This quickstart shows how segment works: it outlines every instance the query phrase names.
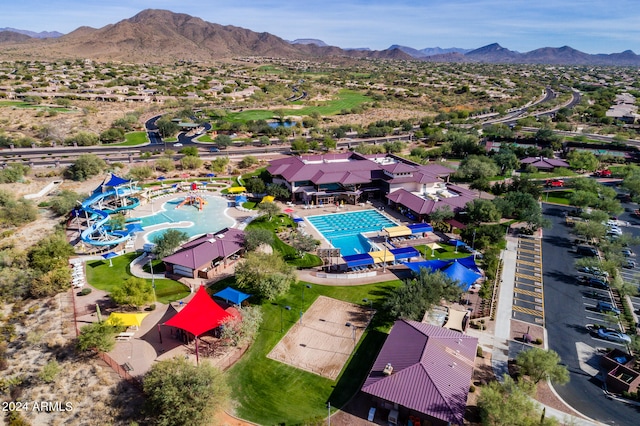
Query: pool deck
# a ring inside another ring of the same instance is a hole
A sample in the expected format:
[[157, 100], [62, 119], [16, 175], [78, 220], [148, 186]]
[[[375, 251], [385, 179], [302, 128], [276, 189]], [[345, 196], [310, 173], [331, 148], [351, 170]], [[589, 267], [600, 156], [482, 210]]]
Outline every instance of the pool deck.
[[[193, 191], [187, 192], [179, 192], [151, 199], [150, 201], [145, 202], [141, 202], [140, 206], [133, 211], [131, 217], [135, 218], [153, 215], [160, 211], [163, 204], [169, 201], [177, 199], [181, 199]], [[151, 226], [146, 228], [145, 232], [141, 233], [136, 236], [134, 247], [137, 250], [142, 249], [146, 241], [146, 235], [159, 229], [182, 228], [187, 226], [189, 222], [179, 222], [175, 223], [169, 223]], [[253, 212], [242, 211], [232, 207], [227, 207], [223, 213], [234, 221], [231, 227], [238, 227], [256, 213]], [[228, 201], [227, 198], [218, 194], [204, 192], [198, 194], [204, 196], [221, 198]]]

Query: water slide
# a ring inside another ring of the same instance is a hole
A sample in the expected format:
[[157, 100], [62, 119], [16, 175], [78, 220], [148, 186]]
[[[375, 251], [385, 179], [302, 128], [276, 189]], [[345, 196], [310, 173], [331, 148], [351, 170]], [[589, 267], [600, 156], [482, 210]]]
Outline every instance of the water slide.
[[[127, 224], [124, 230], [109, 231], [104, 225], [109, 221], [109, 215], [119, 211], [132, 209], [138, 206], [140, 202], [137, 198], [127, 196], [132, 192], [128, 189], [112, 189], [105, 192], [97, 192], [85, 200], [81, 203], [82, 209], [96, 219], [88, 228], [82, 231], [81, 236], [81, 240], [86, 243], [96, 246], [106, 246], [115, 245], [124, 242], [129, 239], [134, 232], [140, 228], [137, 224]], [[103, 210], [92, 207], [106, 198], [115, 196], [124, 196], [133, 203], [113, 209], [105, 209]]]
[[196, 202], [200, 203], [198, 208], [199, 210], [203, 210], [203, 206], [208, 203], [203, 198], [196, 196], [188, 196], [176, 206], [176, 210], [177, 209], [181, 207], [186, 204], [192, 205]]

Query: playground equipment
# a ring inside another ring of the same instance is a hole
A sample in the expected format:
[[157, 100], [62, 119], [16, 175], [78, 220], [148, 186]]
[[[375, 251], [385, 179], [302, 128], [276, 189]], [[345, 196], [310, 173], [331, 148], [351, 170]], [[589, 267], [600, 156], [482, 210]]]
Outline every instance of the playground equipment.
[[94, 190], [91, 196], [82, 202], [80, 211], [76, 210], [76, 215], [79, 216], [84, 212], [89, 226], [81, 232], [81, 240], [85, 243], [97, 246], [109, 246], [118, 244], [128, 240], [136, 232], [142, 231], [139, 224], [127, 224], [123, 230], [112, 230], [108, 224], [109, 220], [109, 215], [115, 213], [136, 208], [140, 203], [139, 199], [131, 196], [140, 189], [132, 186], [130, 181], [112, 174], [110, 179]]
[[199, 210], [203, 210], [203, 206], [208, 202], [201, 197], [192, 195], [188, 195], [190, 196], [185, 197], [185, 199], [178, 204], [176, 208], [177, 209], [181, 207], [186, 204], [189, 205], [194, 205], [198, 202], [198, 208]]

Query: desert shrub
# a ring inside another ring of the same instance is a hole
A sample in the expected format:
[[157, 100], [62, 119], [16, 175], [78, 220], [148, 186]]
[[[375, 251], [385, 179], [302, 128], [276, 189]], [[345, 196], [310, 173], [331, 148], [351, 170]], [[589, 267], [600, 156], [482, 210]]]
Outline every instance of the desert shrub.
[[55, 380], [58, 374], [62, 371], [62, 367], [58, 363], [57, 361], [53, 360], [45, 365], [40, 372], [39, 377], [43, 382], [48, 383], [53, 383]]

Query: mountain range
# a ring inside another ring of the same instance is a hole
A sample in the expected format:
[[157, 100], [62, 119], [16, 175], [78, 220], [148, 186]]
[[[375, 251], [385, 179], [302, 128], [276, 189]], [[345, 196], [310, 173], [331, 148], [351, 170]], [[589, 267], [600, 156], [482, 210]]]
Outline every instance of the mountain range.
[[376, 51], [365, 48], [347, 49], [328, 45], [321, 40], [311, 38], [288, 41], [267, 32], [258, 33], [244, 28], [207, 22], [197, 17], [165, 10], [147, 9], [130, 18], [97, 29], [83, 26], [66, 35], [55, 32], [38, 33], [10, 28], [0, 28], [0, 59], [11, 60], [37, 57], [41, 59], [60, 59], [77, 58], [107, 61], [114, 60], [133, 62], [172, 62], [178, 60], [191, 60], [204, 61], [243, 56], [254, 56], [307, 59], [316, 58], [373, 58], [397, 60], [417, 60], [435, 62], [462, 62], [532, 64], [640, 66], [640, 56], [629, 50], [620, 53], [606, 54], [588, 54], [566, 46], [558, 48], [546, 47], [523, 53], [507, 49], [495, 43], [474, 50], [458, 48], [441, 49], [437, 47], [418, 50], [407, 46], [393, 45], [384, 50]]

